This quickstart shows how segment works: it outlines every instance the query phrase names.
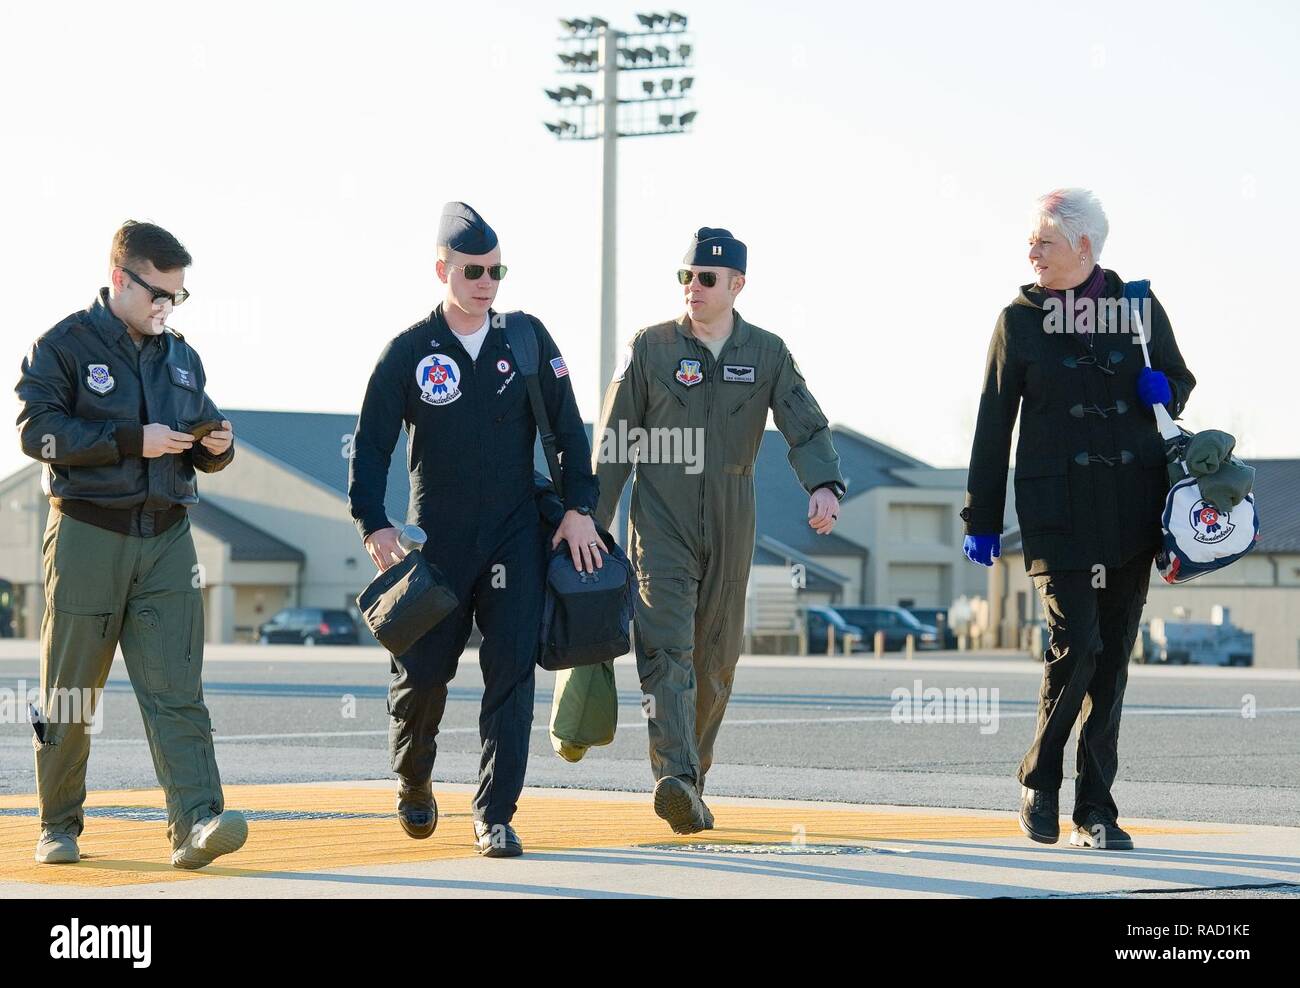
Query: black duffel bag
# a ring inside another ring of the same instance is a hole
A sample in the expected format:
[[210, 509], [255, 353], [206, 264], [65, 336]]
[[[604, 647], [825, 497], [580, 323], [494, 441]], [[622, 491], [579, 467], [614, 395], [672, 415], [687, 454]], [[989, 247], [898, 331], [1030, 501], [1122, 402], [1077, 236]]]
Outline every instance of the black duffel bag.
[[[559, 670], [604, 663], [631, 651], [630, 628], [632, 613], [632, 567], [625, 553], [607, 532], [597, 529], [598, 536], [610, 550], [602, 554], [602, 568], [589, 573], [575, 569], [566, 541], [550, 554], [546, 571], [545, 597], [537, 663], [546, 670]], [[530, 321], [525, 313], [513, 312], [505, 316], [505, 335], [519, 372], [523, 374], [550, 474], [550, 485], [539, 475], [538, 501], [541, 517], [554, 529], [562, 515], [563, 482], [556, 446], [538, 381], [539, 356], [537, 338]]]
[[610, 549], [602, 555], [602, 566], [591, 573], [575, 569], [567, 542], [562, 541], [548, 560], [538, 663], [542, 668], [553, 671], [602, 663], [628, 653], [631, 649], [630, 626], [632, 615], [632, 567], [624, 552], [606, 531], [598, 529], [599, 536]]
[[383, 647], [395, 656], [406, 654], [415, 642], [458, 607], [458, 601], [439, 569], [426, 559], [422, 551], [414, 550], [393, 566], [377, 575], [357, 599], [357, 605], [368, 627]]

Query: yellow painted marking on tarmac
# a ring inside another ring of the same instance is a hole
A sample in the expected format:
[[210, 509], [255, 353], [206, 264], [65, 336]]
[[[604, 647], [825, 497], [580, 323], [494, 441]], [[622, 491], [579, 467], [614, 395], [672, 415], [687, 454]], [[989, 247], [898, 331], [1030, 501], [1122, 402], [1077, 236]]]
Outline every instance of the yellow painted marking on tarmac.
[[[251, 785], [226, 787], [226, 806], [244, 811], [373, 814], [359, 819], [251, 820], [249, 842], [239, 851], [196, 873], [172, 869], [164, 823], [90, 816], [80, 842], [83, 862], [76, 865], [37, 865], [32, 858], [38, 831], [35, 816], [0, 816], [0, 881], [36, 882], [55, 885], [112, 886], [230, 876], [273, 879], [311, 872], [370, 865], [388, 865], [473, 857], [470, 793], [438, 793], [439, 827], [429, 839], [420, 842], [406, 837], [395, 820], [395, 790], [378, 788]], [[1010, 838], [1022, 837], [1013, 814], [996, 817], [933, 813], [719, 803], [713, 806], [717, 829], [688, 836], [675, 835], [653, 813], [649, 795], [638, 801], [577, 798], [557, 792], [553, 795], [524, 794], [514, 823], [528, 851], [556, 851], [651, 844], [787, 844], [799, 838], [809, 844]], [[90, 793], [86, 807], [165, 808], [159, 789]], [[1216, 833], [1198, 828], [1132, 826], [1135, 835]], [[0, 809], [34, 808], [34, 795], [0, 796]]]

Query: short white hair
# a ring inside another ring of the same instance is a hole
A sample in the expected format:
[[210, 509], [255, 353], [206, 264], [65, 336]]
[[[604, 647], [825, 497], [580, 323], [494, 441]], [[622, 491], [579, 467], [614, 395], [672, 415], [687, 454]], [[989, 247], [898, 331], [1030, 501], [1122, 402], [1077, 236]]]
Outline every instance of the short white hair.
[[1099, 259], [1109, 230], [1108, 220], [1100, 202], [1090, 190], [1079, 188], [1059, 188], [1037, 198], [1034, 217], [1037, 226], [1045, 224], [1053, 228], [1066, 237], [1072, 249], [1077, 249], [1083, 236], [1088, 236], [1094, 259]]

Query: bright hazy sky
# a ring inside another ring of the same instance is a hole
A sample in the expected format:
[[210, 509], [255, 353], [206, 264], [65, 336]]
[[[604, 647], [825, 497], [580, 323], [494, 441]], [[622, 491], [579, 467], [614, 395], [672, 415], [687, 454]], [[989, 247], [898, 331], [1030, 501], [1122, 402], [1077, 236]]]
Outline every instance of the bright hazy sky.
[[[1245, 456], [1300, 456], [1294, 409], [1297, 314], [1289, 265], [1300, 217], [1297, 205], [1300, 16], [1294, 3], [789, 3], [699, 0], [679, 8], [691, 17], [697, 120], [692, 135], [620, 141], [619, 338], [680, 311], [674, 272], [695, 227], [726, 226], [749, 245], [749, 283], [737, 307], [751, 321], [785, 337], [828, 416], [939, 466], [966, 463], [988, 337], [998, 311], [1027, 280], [1027, 216], [1034, 196], [1059, 185], [1086, 185], [1103, 199], [1112, 227], [1101, 262], [1127, 278], [1150, 277], [1198, 382], [1185, 423], [1231, 430]], [[197, 259], [186, 280], [195, 297], [170, 319], [202, 353], [213, 398], [225, 407], [355, 412], [380, 347], [437, 303], [433, 234], [444, 201], [467, 200], [498, 230], [509, 271], [497, 308], [525, 308], [544, 320], [564, 351], [587, 419], [598, 411], [599, 144], [554, 141], [540, 121], [556, 117], [542, 89], [559, 84], [556, 17], [591, 13], [546, 3], [463, 3], [6, 3], [0, 42], [0, 257], [6, 307], [0, 357], [13, 383], [29, 342], [105, 285], [109, 237], [123, 218], [152, 219], [179, 235]], [[596, 12], [627, 30], [644, 7], [608, 2]], [[0, 449], [0, 476], [24, 464], [13, 432]]]

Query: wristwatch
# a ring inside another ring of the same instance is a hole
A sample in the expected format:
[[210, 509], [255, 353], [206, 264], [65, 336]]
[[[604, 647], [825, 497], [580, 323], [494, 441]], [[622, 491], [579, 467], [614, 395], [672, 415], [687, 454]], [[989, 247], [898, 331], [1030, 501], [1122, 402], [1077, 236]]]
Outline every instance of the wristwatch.
[[593, 516], [594, 510], [591, 506], [585, 505], [580, 505], [573, 509], [583, 516]]
[[817, 486], [814, 491], [824, 488], [829, 488], [835, 496], [838, 501], [842, 501], [846, 493], [846, 487], [838, 482], [834, 481], [830, 481]]

